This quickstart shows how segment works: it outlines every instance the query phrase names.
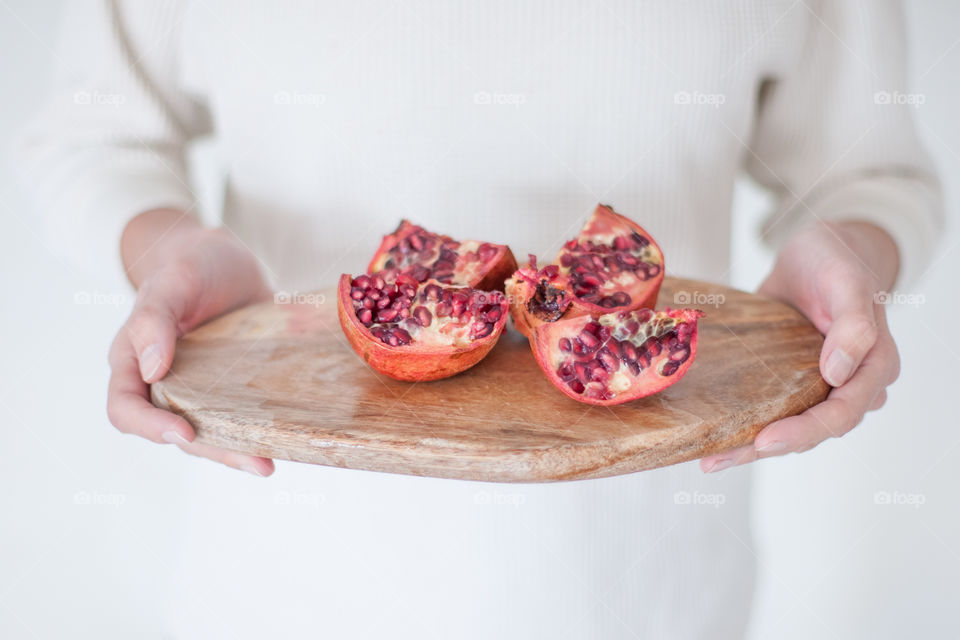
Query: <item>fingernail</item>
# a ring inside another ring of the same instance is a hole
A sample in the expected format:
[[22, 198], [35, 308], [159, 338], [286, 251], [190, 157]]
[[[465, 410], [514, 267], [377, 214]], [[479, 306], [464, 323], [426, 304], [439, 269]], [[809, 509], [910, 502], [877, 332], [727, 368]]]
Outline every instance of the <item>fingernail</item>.
[[827, 360], [825, 368], [825, 379], [832, 387], [838, 387], [845, 383], [853, 372], [853, 362], [849, 355], [841, 349], [837, 347], [830, 355]]
[[162, 366], [162, 362], [159, 351], [159, 345], [154, 344], [147, 347], [141, 354], [139, 359], [142, 378], [145, 382], [150, 380]]
[[188, 440], [178, 432], [173, 430], [163, 432], [162, 439], [167, 442], [173, 444], [189, 444], [190, 441]]
[[724, 470], [734, 465], [734, 461], [731, 457], [726, 459], [722, 459], [716, 462], [704, 472], [708, 473], [713, 473]]
[[786, 448], [786, 443], [781, 441], [771, 441], [761, 446], [755, 447], [758, 452], [770, 453], [774, 453], [782, 451]]
[[259, 477], [267, 477], [263, 473], [258, 470], [254, 465], [245, 465], [240, 468], [245, 471], [251, 474], [255, 475]]

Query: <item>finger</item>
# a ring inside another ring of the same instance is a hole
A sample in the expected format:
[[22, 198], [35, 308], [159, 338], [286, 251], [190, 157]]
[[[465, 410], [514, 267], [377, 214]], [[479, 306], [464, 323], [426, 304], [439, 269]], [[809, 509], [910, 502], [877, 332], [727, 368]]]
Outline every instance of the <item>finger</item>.
[[110, 358], [112, 370], [108, 390], [107, 412], [111, 423], [123, 433], [135, 434], [157, 443], [169, 443], [182, 444], [192, 442], [196, 436], [192, 427], [186, 420], [167, 411], [154, 407], [148, 400], [148, 385], [141, 380], [135, 353], [126, 336], [122, 332], [111, 347]]
[[821, 353], [820, 368], [823, 378], [833, 387], [840, 387], [849, 380], [878, 339], [879, 332], [871, 287], [866, 279], [854, 273], [845, 275], [841, 274], [829, 284], [829, 288], [823, 292], [826, 298], [826, 307], [831, 320]]
[[883, 407], [885, 403], [887, 398], [887, 394], [886, 390], [882, 390], [876, 397], [869, 407], [868, 406], [868, 411], [874, 411], [879, 409]]
[[714, 455], [701, 459], [700, 464], [701, 470], [705, 473], [713, 473], [725, 470], [731, 467], [751, 462], [757, 459], [758, 455], [754, 446], [751, 444], [733, 450]]
[[796, 416], [792, 416], [770, 424], [759, 433], [754, 444], [761, 457], [808, 450], [828, 438], [841, 436], [847, 433], [860, 422], [867, 411], [886, 387], [890, 378], [890, 359], [895, 350], [891, 339], [886, 338], [864, 361], [857, 373], [844, 385], [833, 390], [825, 401]]
[[140, 375], [144, 382], [151, 383], [161, 379], [167, 372], [172, 364], [180, 319], [185, 313], [190, 286], [185, 285], [175, 271], [160, 273], [141, 288], [133, 311], [125, 326], [137, 357]]
[[269, 458], [248, 455], [235, 452], [205, 444], [193, 442], [188, 444], [181, 444], [180, 449], [189, 454], [219, 462], [229, 467], [240, 470], [262, 477], [267, 477], [273, 473], [275, 469], [273, 461]]

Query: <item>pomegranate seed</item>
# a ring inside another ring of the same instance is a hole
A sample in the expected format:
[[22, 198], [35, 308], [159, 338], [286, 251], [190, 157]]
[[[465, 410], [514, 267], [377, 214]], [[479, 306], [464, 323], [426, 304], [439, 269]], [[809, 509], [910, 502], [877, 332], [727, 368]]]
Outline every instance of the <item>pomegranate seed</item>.
[[560, 258], [560, 262], [561, 266], [569, 268], [574, 262], [574, 257], [568, 253], [564, 253]]
[[585, 328], [579, 335], [579, 339], [583, 344], [585, 348], [591, 351], [595, 350], [599, 346], [600, 342], [599, 339]]
[[362, 303], [363, 308], [372, 310], [376, 307], [376, 302], [371, 298], [365, 298]]
[[679, 341], [683, 343], [687, 343], [693, 332], [693, 325], [685, 322], [680, 324], [677, 328], [677, 336]]
[[372, 312], [368, 309], [361, 309], [357, 314], [358, 319], [365, 325], [370, 325], [372, 322]]
[[364, 289], [357, 287], [353, 287], [351, 290], [350, 295], [353, 300], [362, 300], [365, 296]]
[[650, 309], [645, 308], [637, 312], [636, 317], [639, 322], [643, 323], [647, 323], [653, 318], [654, 312]]
[[392, 322], [397, 316], [399, 312], [395, 309], [384, 309], [379, 312], [377, 316], [379, 322]]
[[655, 338], [649, 338], [644, 344], [645, 352], [651, 360], [654, 356], [655, 357], [661, 353], [661, 345], [659, 341]]
[[639, 364], [635, 362], [629, 362], [627, 366], [631, 374], [635, 376], [639, 375], [641, 370]]
[[423, 250], [423, 241], [421, 237], [417, 235], [411, 235], [408, 239], [411, 247], [418, 252]]
[[616, 306], [624, 306], [629, 305], [632, 299], [626, 292], [621, 291], [617, 291], [610, 297]]
[[572, 344], [569, 338], [565, 337], [560, 338], [558, 346], [561, 351], [568, 352], [572, 350]]
[[630, 243], [625, 236], [619, 236], [614, 239], [613, 244], [613, 248], [619, 251], [626, 250], [630, 248]]
[[580, 362], [576, 362], [574, 365], [574, 369], [578, 378], [586, 382], [590, 382], [590, 369], [586, 363]]
[[425, 267], [421, 265], [414, 265], [409, 271], [410, 276], [419, 282], [423, 282], [427, 280], [430, 276], [430, 271]]
[[478, 253], [482, 261], [487, 262], [492, 260], [496, 257], [499, 250], [489, 244], [485, 243], [478, 248]]
[[432, 313], [425, 307], [421, 306], [416, 308], [413, 313], [413, 316], [418, 322], [421, 326], [426, 327], [430, 325], [432, 321]]
[[398, 327], [393, 329], [392, 333], [397, 339], [399, 343], [404, 345], [408, 344], [413, 340], [409, 333], [405, 330]]
[[674, 374], [679, 368], [680, 364], [672, 361], [668, 361], [662, 368], [661, 373], [664, 376], [670, 376]]
[[449, 303], [445, 302], [441, 302], [436, 306], [435, 310], [437, 317], [446, 317], [451, 315], [452, 311], [452, 307]]
[[594, 335], [597, 335], [602, 327], [598, 322], [592, 321], [585, 325], [584, 329]]
[[362, 275], [353, 280], [352, 285], [358, 288], [363, 289], [369, 288], [371, 286], [372, 282], [371, 278], [366, 275]]
[[487, 311], [484, 317], [488, 322], [494, 323], [498, 321], [502, 314], [502, 310], [498, 307]]
[[684, 362], [689, 358], [690, 354], [690, 350], [686, 347], [682, 347], [671, 353], [669, 357], [670, 361], [680, 364]]
[[387, 297], [381, 297], [376, 304], [377, 309], [383, 309], [391, 305], [391, 300]]
[[629, 342], [625, 341], [620, 343], [621, 351], [623, 358], [628, 362], [634, 362], [637, 358], [637, 351], [635, 346]]
[[375, 276], [373, 279], [373, 286], [378, 290], [384, 288], [386, 284], [383, 278], [379, 276]]
[[608, 348], [604, 347], [597, 352], [597, 361], [609, 372], [614, 372], [619, 368], [620, 364], [618, 358], [614, 356]]
[[585, 388], [583, 383], [576, 379], [572, 379], [569, 383], [570, 388], [576, 393], [580, 394], [584, 392]]
[[660, 272], [661, 268], [659, 265], [653, 264], [647, 265], [646, 273], [648, 277], [653, 277], [657, 276]]
[[568, 363], [564, 363], [559, 367], [557, 371], [559, 376], [565, 381], [570, 379], [574, 376], [574, 372], [572, 366]]

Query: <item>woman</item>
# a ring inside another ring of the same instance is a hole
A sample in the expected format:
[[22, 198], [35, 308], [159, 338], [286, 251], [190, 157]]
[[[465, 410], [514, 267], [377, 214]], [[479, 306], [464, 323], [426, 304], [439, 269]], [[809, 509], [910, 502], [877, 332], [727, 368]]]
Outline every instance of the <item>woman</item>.
[[[616, 2], [434, 3], [222, 2], [218, 0], [137, 3], [118, 1], [73, 6], [65, 21], [58, 95], [20, 145], [26, 174], [44, 180], [38, 197], [63, 252], [88, 265], [118, 254], [138, 294], [136, 308], [110, 348], [109, 418], [118, 429], [265, 477], [274, 471], [273, 461], [199, 445], [188, 422], [149, 405], [148, 385], [166, 375], [180, 334], [227, 310], [268, 298], [273, 287], [299, 291], [331, 283], [340, 272], [358, 272], [378, 237], [402, 216], [451, 235], [508, 243], [520, 254], [550, 255], [600, 200], [641, 221], [663, 247], [673, 274], [723, 282], [730, 272], [731, 193], [741, 169], [770, 190], [777, 202], [760, 237], [779, 250], [776, 266], [759, 291], [798, 307], [826, 335], [820, 371], [834, 389], [824, 404], [766, 427], [752, 445], [700, 461], [703, 471], [718, 472], [756, 459], [802, 451], [851, 430], [867, 411], [879, 408], [899, 368], [896, 349], [875, 294], [918, 275], [942, 224], [937, 182], [909, 119], [900, 8], [893, 2], [717, 2], [700, 4]], [[238, 487], [210, 467], [196, 469], [194, 502], [186, 506], [176, 573], [191, 587], [171, 595], [167, 626], [180, 637], [250, 637], [279, 628], [284, 636], [320, 629], [331, 637], [742, 637], [749, 611], [753, 563], [747, 519], [748, 468], [704, 477], [691, 464], [608, 480], [518, 488], [287, 465], [272, 483], [287, 495], [314, 496], [315, 510], [279, 508], [247, 485]], [[225, 191], [221, 226], [200, 224], [185, 155], [190, 141], [213, 134], [223, 159]], [[672, 496], [683, 489], [725, 494], [723, 510], [677, 505]], [[506, 492], [511, 500], [475, 500], [481, 491]]]

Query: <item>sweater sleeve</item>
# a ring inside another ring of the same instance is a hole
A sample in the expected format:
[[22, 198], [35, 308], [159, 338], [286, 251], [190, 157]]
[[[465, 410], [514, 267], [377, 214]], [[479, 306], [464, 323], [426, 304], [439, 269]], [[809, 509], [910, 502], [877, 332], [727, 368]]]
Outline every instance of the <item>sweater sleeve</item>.
[[48, 247], [85, 272], [101, 273], [107, 268], [122, 270], [119, 247], [123, 229], [129, 220], [145, 210], [163, 207], [192, 210], [196, 200], [190, 187], [185, 158], [186, 142], [209, 129], [209, 118], [203, 105], [177, 89], [179, 27], [183, 9], [176, 1], [130, 2], [103, 0], [92, 2], [70, 1], [63, 14], [52, 99], [20, 135], [13, 148], [13, 164], [43, 217]]
[[776, 195], [777, 206], [763, 224], [763, 239], [777, 249], [798, 229], [815, 221], [867, 221], [885, 229], [897, 244], [900, 256], [899, 287], [910, 286], [923, 272], [944, 225], [939, 182], [930, 161], [920, 143], [913, 120], [914, 109], [922, 108], [923, 94], [910, 94], [906, 79], [905, 33], [902, 7], [894, 0], [833, 0], [798, 6], [808, 14], [809, 26], [800, 56], [792, 69], [769, 82], [761, 92], [758, 115], [747, 159], [747, 172]]

